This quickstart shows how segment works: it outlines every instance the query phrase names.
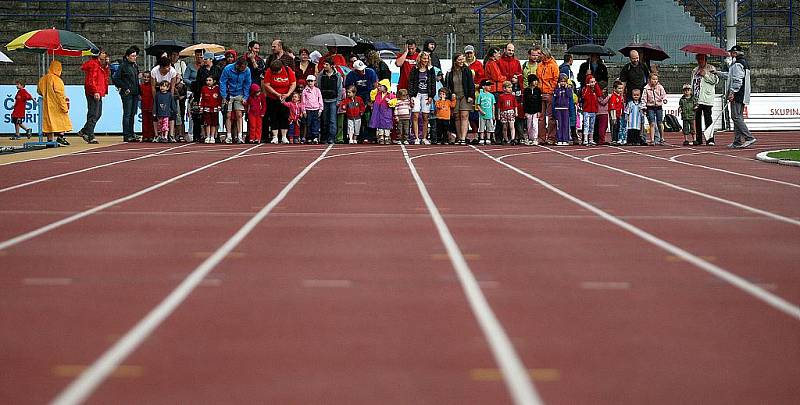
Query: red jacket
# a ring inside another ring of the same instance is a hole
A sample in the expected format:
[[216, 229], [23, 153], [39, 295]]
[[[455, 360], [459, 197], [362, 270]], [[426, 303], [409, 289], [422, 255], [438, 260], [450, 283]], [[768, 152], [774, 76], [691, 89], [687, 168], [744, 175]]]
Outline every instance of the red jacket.
[[516, 98], [513, 94], [503, 93], [498, 96], [497, 105], [497, 110], [501, 112], [509, 110], [513, 110], [516, 111], [519, 105]]
[[506, 77], [509, 82], [512, 78], [516, 76], [519, 82], [522, 83], [522, 69], [521, 65], [519, 61], [516, 57], [510, 57], [503, 54], [497, 62], [500, 69], [502, 75]]
[[598, 110], [598, 98], [602, 97], [602, 91], [599, 85], [597, 83], [592, 87], [586, 86], [582, 89], [583, 107], [584, 112], [592, 113], [596, 113]]
[[252, 92], [247, 104], [248, 114], [258, 116], [264, 116], [266, 111], [266, 96], [263, 91], [257, 95], [253, 92]]
[[490, 88], [490, 92], [495, 93], [499, 93], [503, 91], [503, 82], [510, 79], [503, 75], [499, 65], [499, 61], [489, 60], [484, 67], [485, 71], [485, 76], [488, 80], [492, 81], [492, 87]]
[[85, 81], [84, 85], [86, 94], [91, 96], [97, 93], [102, 97], [106, 95], [108, 90], [110, 74], [110, 69], [101, 65], [98, 58], [91, 58], [82, 64], [81, 70], [85, 72]]
[[615, 111], [618, 118], [620, 117], [624, 106], [624, 96], [620, 95], [615, 92], [610, 98], [608, 107], [609, 111]]
[[142, 111], [152, 112], [154, 103], [154, 97], [151, 84], [149, 83], [141, 83], [140, 86], [141, 103], [141, 107]]
[[365, 103], [360, 96], [356, 96], [353, 98], [347, 97], [339, 103], [338, 107], [345, 109], [347, 119], [357, 119], [361, 118], [365, 111], [366, 107]]
[[472, 62], [469, 66], [473, 73], [474, 82], [477, 89], [480, 85], [481, 81], [486, 78], [482, 62], [476, 59], [476, 60]]

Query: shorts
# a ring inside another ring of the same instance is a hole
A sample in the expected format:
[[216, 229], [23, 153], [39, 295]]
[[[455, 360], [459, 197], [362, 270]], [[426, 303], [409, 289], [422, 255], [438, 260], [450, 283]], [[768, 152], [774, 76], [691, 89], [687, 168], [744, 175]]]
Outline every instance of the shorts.
[[500, 122], [503, 123], [514, 123], [516, 118], [515, 115], [515, 111], [513, 110], [507, 110], [500, 112], [499, 117]]
[[485, 132], [494, 133], [495, 131], [495, 123], [493, 119], [488, 119], [480, 118], [479, 121], [479, 125], [478, 132]]
[[229, 104], [228, 111], [244, 111], [245, 109], [243, 96], [234, 96], [236, 97], [231, 97], [229, 100]]
[[218, 120], [219, 113], [217, 112], [204, 112], [202, 113], [203, 125], [207, 126], [216, 127], [220, 126], [219, 125], [219, 118]]
[[170, 124], [170, 117], [158, 117], [157, 120], [157, 124], [158, 132], [163, 133], [168, 132], [170, 127], [169, 122]]
[[474, 107], [473, 103], [467, 101], [468, 98], [465, 96], [461, 96], [463, 97], [457, 97], [457, 100], [455, 110], [458, 111], [474, 111]]
[[427, 94], [417, 94], [413, 99], [412, 113], [420, 113], [418, 112], [426, 113], [430, 113], [431, 104], [428, 103], [429, 98]]
[[18, 125], [20, 125], [24, 123], [24, 118], [22, 117], [16, 118], [18, 117], [12, 117], [12, 123]]

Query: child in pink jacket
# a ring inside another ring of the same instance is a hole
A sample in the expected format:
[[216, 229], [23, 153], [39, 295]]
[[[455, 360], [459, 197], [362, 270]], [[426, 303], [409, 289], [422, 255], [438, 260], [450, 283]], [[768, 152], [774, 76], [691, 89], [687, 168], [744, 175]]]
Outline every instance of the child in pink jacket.
[[664, 145], [663, 134], [663, 105], [667, 103], [666, 93], [663, 87], [660, 83], [656, 74], [651, 74], [649, 82], [645, 87], [642, 96], [642, 100], [645, 105], [649, 128], [648, 139], [648, 144]]

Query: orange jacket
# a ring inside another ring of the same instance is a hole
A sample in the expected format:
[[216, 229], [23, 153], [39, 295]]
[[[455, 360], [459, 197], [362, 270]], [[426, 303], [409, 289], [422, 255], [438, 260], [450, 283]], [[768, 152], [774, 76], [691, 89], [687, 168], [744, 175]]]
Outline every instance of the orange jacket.
[[554, 91], [557, 85], [560, 71], [558, 66], [553, 58], [550, 58], [540, 63], [537, 69], [537, 77], [539, 80], [541, 92], [543, 94], [553, 94]]
[[451, 109], [456, 108], [456, 100], [452, 99], [447, 100], [437, 100], [435, 103], [436, 111], [436, 115], [437, 119], [450, 120], [451, 116]]
[[503, 91], [503, 82], [509, 80], [507, 77], [502, 74], [498, 62], [494, 60], [491, 60], [485, 64], [485, 74], [487, 79], [493, 82], [490, 92], [495, 93], [499, 93]]

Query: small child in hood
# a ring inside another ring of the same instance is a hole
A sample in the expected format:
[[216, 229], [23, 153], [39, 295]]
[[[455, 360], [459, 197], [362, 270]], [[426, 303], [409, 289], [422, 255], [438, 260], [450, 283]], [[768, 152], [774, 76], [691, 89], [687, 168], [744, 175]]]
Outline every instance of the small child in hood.
[[376, 129], [377, 139], [378, 144], [391, 144], [391, 130], [393, 126], [393, 112], [392, 110], [397, 102], [393, 93], [389, 92], [391, 84], [388, 79], [384, 79], [379, 82], [378, 87], [370, 92], [370, 98], [373, 104], [373, 110], [370, 121], [370, 127]]
[[153, 119], [154, 97], [151, 82], [152, 79], [149, 71], [142, 71], [142, 81], [140, 85], [141, 106], [142, 114], [142, 141], [146, 141], [151, 142], [155, 141], [155, 122]]
[[262, 126], [263, 120], [266, 110], [266, 98], [265, 93], [261, 91], [261, 87], [257, 84], [253, 83], [250, 89], [250, 97], [247, 104], [248, 134], [247, 143], [260, 143], [262, 139]]

